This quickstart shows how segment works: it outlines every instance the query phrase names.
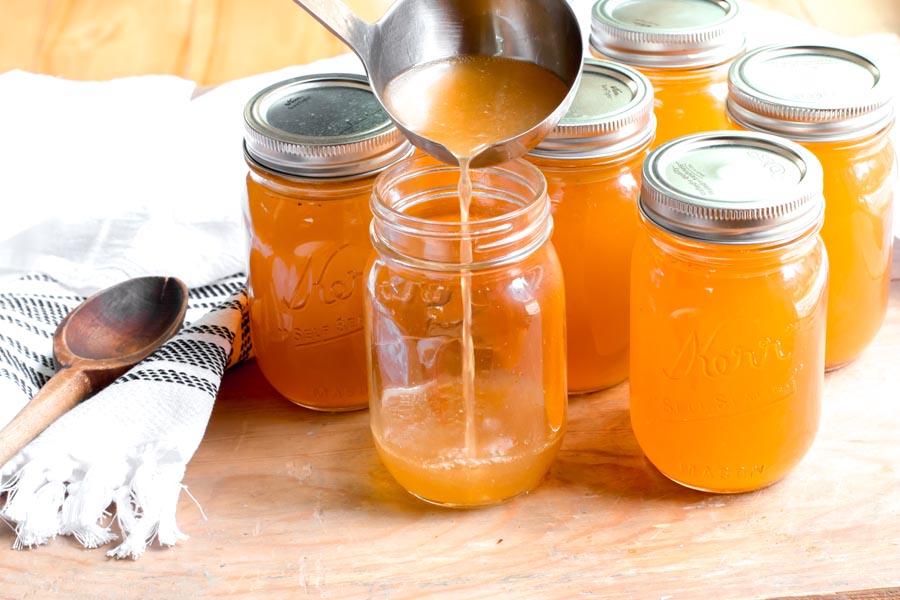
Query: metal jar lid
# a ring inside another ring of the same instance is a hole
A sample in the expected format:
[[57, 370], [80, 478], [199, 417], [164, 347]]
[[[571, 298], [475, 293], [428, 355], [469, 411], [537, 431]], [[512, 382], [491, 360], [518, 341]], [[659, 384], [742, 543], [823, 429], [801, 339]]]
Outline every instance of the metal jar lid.
[[620, 154], [648, 143], [655, 136], [656, 120], [653, 109], [653, 93], [652, 86], [646, 77], [630, 67], [609, 61], [585, 58], [580, 83], [572, 104], [555, 129], [531, 152], [531, 156], [554, 158], [600, 158]]
[[245, 147], [248, 156], [264, 167], [283, 174], [317, 178], [356, 176], [379, 171], [413, 151], [411, 145], [395, 126], [372, 92], [365, 77], [353, 74], [317, 74], [294, 78], [271, 85], [254, 95], [244, 107]]
[[745, 37], [739, 16], [738, 0], [600, 0], [593, 5], [590, 44], [598, 54], [621, 62], [644, 67], [675, 68], [697, 68], [723, 63], [738, 55], [744, 49]]
[[753, 132], [716, 131], [697, 134], [675, 139], [653, 150], [644, 163], [639, 207], [644, 216], [663, 230], [687, 238], [722, 244], [749, 244], [785, 242], [796, 238], [821, 222], [824, 210], [822, 165], [813, 154], [798, 144], [777, 136]]
[[730, 68], [727, 108], [732, 118], [745, 127], [804, 141], [833, 141], [859, 138], [875, 133], [892, 123], [894, 116], [890, 81], [872, 58], [846, 48], [814, 45], [772, 45], [757, 49], [736, 60]]

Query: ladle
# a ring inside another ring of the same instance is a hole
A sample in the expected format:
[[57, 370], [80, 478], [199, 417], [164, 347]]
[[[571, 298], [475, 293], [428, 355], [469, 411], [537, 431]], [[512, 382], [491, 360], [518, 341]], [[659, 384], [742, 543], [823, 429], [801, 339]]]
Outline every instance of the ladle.
[[[470, 166], [476, 168], [502, 163], [525, 154], [545, 137], [564, 115], [574, 97], [581, 70], [584, 51], [581, 29], [575, 15], [566, 0], [397, 0], [376, 23], [370, 24], [359, 18], [340, 0], [293, 0], [343, 41], [360, 57], [367, 72], [373, 91], [384, 107], [384, 88], [395, 77], [413, 67], [438, 60], [467, 55], [501, 56], [534, 63], [556, 74], [565, 84], [569, 91], [562, 103], [542, 121], [526, 131], [488, 146], [471, 159]], [[429, 154], [449, 164], [456, 165], [459, 161], [446, 147], [405, 128], [400, 115], [395, 115], [386, 107], [388, 113], [401, 131], [417, 146]]]
[[58, 326], [53, 337], [54, 356], [60, 368], [38, 393], [0, 433], [0, 468], [23, 447], [54, 421], [85, 398], [106, 386], [157, 349], [177, 332], [182, 325], [187, 306], [188, 292], [184, 282], [172, 277], [142, 277], [128, 280], [101, 291], [88, 298], [67, 315]]

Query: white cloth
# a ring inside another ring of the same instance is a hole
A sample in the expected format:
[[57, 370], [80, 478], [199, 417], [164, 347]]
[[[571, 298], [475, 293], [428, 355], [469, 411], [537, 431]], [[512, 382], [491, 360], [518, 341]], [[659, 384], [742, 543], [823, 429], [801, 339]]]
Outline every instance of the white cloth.
[[[0, 469], [0, 493], [9, 492], [0, 516], [16, 524], [16, 549], [43, 544], [58, 534], [72, 535], [90, 549], [117, 539], [116, 527], [122, 535], [121, 544], [107, 553], [118, 558], [140, 556], [154, 537], [168, 546], [185, 537], [176, 526], [175, 511], [186, 466], [202, 439], [225, 369], [250, 356], [247, 302], [243, 274], [236, 274], [213, 284], [191, 289], [185, 327], [171, 340], [108, 387], [62, 416]], [[52, 334], [62, 317], [82, 300], [50, 277], [35, 274], [7, 284], [0, 296], [0, 423], [6, 424], [53, 374]], [[112, 502], [115, 506], [114, 520], [106, 511]]]

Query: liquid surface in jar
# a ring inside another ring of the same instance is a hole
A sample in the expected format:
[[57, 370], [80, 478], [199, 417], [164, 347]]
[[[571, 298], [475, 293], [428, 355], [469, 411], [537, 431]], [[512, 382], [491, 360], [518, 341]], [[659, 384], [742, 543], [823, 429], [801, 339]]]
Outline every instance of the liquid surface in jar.
[[[823, 381], [826, 270], [824, 246], [818, 239], [806, 240], [807, 250], [788, 261], [769, 252], [767, 261], [746, 258], [733, 262], [737, 249], [709, 251], [707, 264], [684, 260], [674, 248], [684, 248], [669, 234], [639, 232], [632, 262], [630, 412], [634, 432], [647, 457], [664, 475], [685, 486], [707, 491], [730, 493], [760, 489], [781, 479], [804, 457], [817, 432]], [[743, 250], [752, 256], [758, 249]]]
[[440, 143], [460, 159], [471, 158], [482, 148], [523, 133], [541, 122], [560, 105], [568, 91], [564, 82], [552, 72], [533, 63], [494, 56], [473, 55], [431, 62], [406, 71], [387, 84], [383, 99], [391, 113], [397, 116], [407, 128], [426, 138]]

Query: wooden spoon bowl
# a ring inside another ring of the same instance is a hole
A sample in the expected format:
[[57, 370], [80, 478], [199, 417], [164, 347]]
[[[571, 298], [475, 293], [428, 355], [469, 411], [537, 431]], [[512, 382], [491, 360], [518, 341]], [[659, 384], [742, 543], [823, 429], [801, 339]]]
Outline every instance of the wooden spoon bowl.
[[0, 433], [0, 468], [23, 447], [54, 421], [85, 398], [106, 386], [160, 347], [180, 329], [187, 308], [188, 290], [183, 282], [174, 277], [143, 277], [128, 280], [101, 291], [88, 298], [66, 316], [57, 327], [53, 339], [54, 356], [60, 368], [38, 393]]

